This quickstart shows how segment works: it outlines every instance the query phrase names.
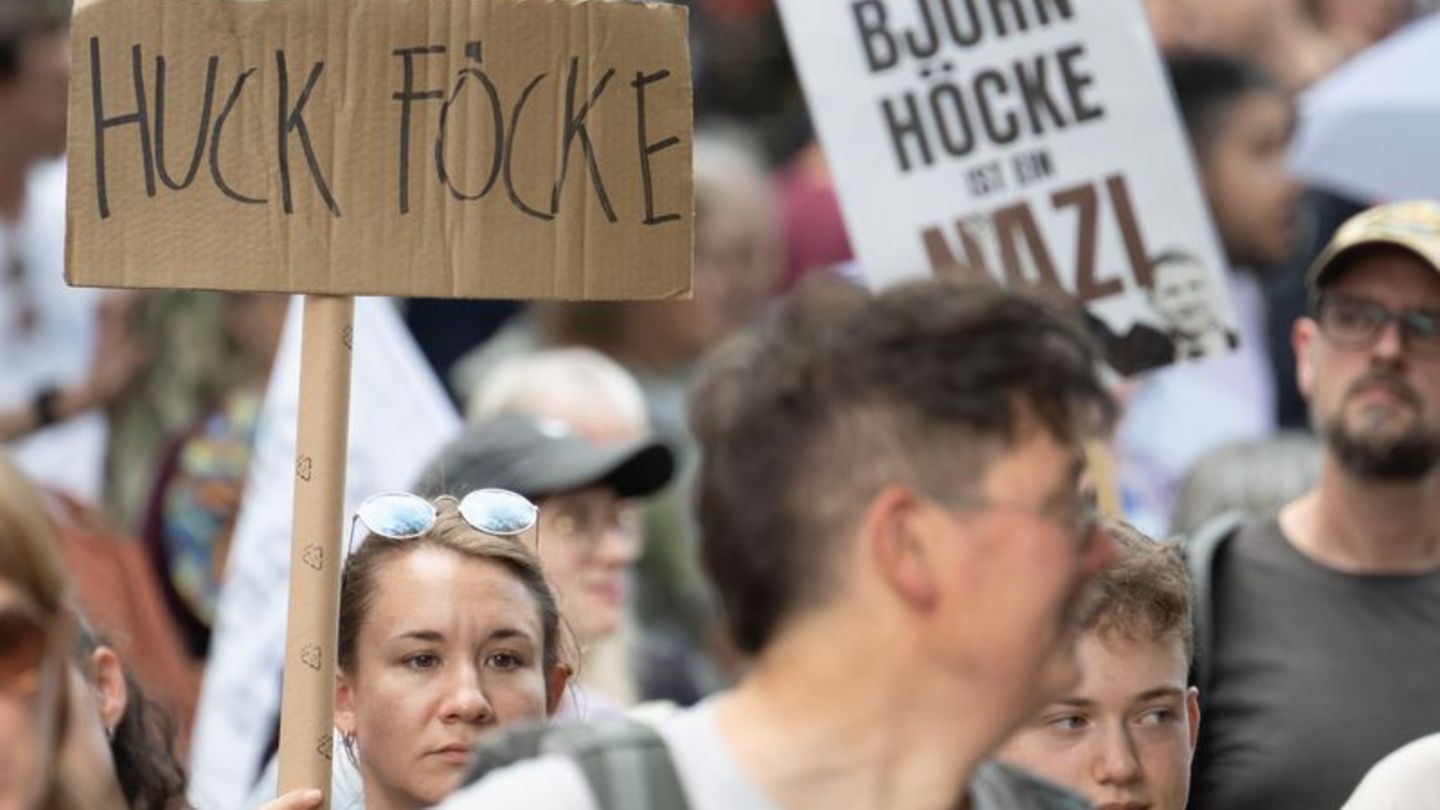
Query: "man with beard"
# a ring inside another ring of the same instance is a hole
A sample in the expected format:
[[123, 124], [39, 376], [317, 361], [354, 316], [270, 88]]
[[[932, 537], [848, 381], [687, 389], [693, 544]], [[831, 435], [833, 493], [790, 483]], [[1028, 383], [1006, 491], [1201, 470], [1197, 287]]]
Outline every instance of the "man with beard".
[[1196, 537], [1191, 563], [1201, 589], [1200, 638], [1211, 637], [1200, 690], [1205, 716], [1195, 777], [1195, 807], [1231, 810], [1338, 807], [1372, 763], [1402, 744], [1440, 728], [1440, 429], [1440, 206], [1424, 201], [1371, 208], [1344, 224], [1309, 273], [1312, 316], [1298, 320], [1293, 330], [1300, 385], [1325, 448], [1319, 485], [1268, 519], [1244, 527], [1217, 545]]

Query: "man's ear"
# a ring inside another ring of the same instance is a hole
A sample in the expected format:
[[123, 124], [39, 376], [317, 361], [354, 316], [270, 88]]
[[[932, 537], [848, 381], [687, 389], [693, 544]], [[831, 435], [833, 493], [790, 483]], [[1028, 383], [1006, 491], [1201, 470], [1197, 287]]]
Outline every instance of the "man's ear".
[[91, 668], [101, 722], [108, 736], [112, 736], [124, 715], [128, 704], [129, 695], [123, 667], [115, 651], [108, 646], [100, 645], [91, 653]]
[[346, 674], [337, 669], [336, 674], [333, 715], [333, 725], [344, 735], [354, 735], [357, 729], [354, 699], [354, 685]]
[[1311, 398], [1314, 382], [1314, 370], [1313, 354], [1315, 350], [1315, 341], [1318, 325], [1314, 320], [1308, 317], [1300, 317], [1293, 325], [1291, 338], [1296, 360], [1297, 387], [1307, 401]]
[[557, 711], [564, 696], [565, 690], [573, 673], [572, 668], [565, 664], [557, 664], [549, 675], [546, 687], [547, 693], [546, 712], [547, 716], [551, 716]]
[[929, 545], [940, 507], [903, 486], [893, 485], [884, 488], [872, 501], [861, 523], [862, 540], [871, 555], [880, 579], [905, 603], [920, 609], [929, 608], [940, 597], [934, 575], [935, 558]]
[[1186, 711], [1189, 724], [1189, 735], [1188, 740], [1192, 756], [1198, 746], [1198, 738], [1201, 719], [1198, 697], [1198, 688], [1190, 686], [1186, 694]]

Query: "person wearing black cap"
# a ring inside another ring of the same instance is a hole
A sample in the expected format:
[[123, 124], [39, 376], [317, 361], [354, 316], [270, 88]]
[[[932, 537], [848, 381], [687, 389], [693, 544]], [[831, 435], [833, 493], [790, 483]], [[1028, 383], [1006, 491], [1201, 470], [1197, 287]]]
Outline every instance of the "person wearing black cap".
[[1440, 728], [1440, 694], [1434, 674], [1440, 670], [1440, 621], [1440, 205], [1410, 201], [1371, 208], [1345, 223], [1310, 271], [1311, 314], [1293, 326], [1299, 384], [1325, 448], [1318, 484], [1271, 517], [1239, 528], [1212, 525], [1197, 532], [1190, 545], [1191, 569], [1197, 580], [1197, 639], [1201, 644], [1200, 694], [1204, 710], [1192, 808], [1233, 810], [1339, 807], [1371, 763], [1402, 744]]
[[507, 413], [470, 428], [445, 448], [423, 473], [416, 490], [423, 495], [460, 494], [488, 486], [509, 489], [534, 500], [540, 507], [538, 551], [547, 575], [558, 592], [562, 610], [582, 649], [615, 633], [621, 626], [627, 602], [627, 575], [640, 550], [641, 535], [636, 500], [663, 490], [675, 474], [675, 457], [667, 445], [649, 436], [604, 443], [583, 437], [561, 421]]

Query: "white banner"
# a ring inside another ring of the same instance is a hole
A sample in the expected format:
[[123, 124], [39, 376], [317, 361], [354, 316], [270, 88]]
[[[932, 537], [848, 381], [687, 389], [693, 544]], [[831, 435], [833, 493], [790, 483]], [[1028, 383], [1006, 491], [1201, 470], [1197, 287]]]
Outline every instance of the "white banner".
[[[232, 542], [192, 740], [190, 801], [204, 810], [237, 810], [266, 762], [266, 747], [277, 733], [285, 646], [298, 409], [301, 307], [297, 298], [292, 304], [260, 418], [241, 509]], [[389, 299], [356, 298], [354, 323], [355, 341], [345, 499], [347, 518], [364, 498], [379, 491], [409, 489], [426, 463], [460, 430], [460, 419]]]
[[920, 274], [997, 279], [1009, 286], [1040, 286], [1061, 289], [1086, 306], [1114, 367], [1126, 375], [1171, 362], [1226, 351], [1237, 344], [1234, 312], [1225, 292], [1222, 261], [1163, 69], [1138, 0], [780, 0], [784, 23], [859, 258], [871, 283], [883, 285]]

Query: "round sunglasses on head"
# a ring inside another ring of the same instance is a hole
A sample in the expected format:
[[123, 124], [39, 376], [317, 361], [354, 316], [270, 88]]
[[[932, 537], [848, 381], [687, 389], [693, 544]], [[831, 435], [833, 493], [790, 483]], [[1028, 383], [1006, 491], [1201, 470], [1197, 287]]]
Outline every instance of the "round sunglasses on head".
[[[392, 539], [408, 539], [423, 536], [435, 526], [438, 514], [433, 504], [421, 496], [409, 492], [392, 491], [372, 495], [359, 505], [352, 520], [351, 535], [353, 539], [355, 521], [362, 524], [369, 533]], [[534, 527], [538, 518], [538, 508], [526, 498], [512, 491], [495, 488], [486, 488], [470, 492], [460, 500], [458, 510], [465, 521], [479, 531], [496, 536], [509, 537], [522, 534]]]

